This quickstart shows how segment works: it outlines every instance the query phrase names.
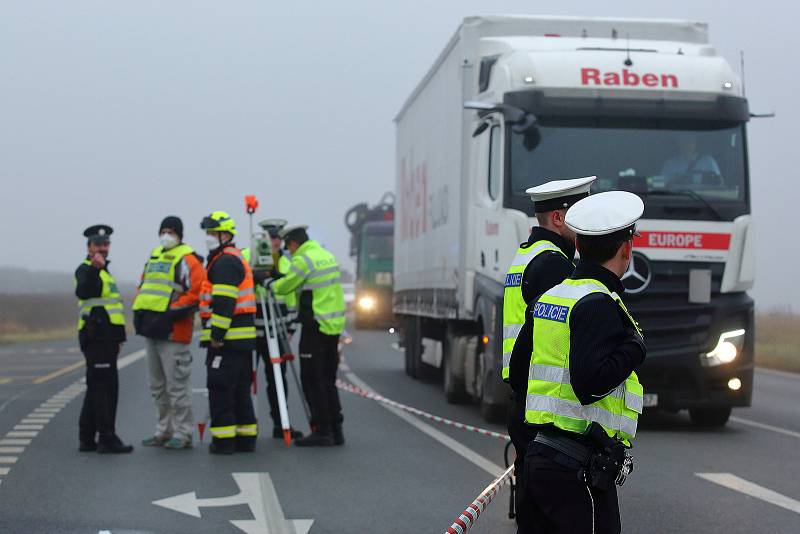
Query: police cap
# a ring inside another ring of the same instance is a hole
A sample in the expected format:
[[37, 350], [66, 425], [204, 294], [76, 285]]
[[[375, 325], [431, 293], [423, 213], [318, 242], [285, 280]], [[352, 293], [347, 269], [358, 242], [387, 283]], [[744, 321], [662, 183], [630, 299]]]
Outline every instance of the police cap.
[[534, 203], [534, 209], [536, 213], [542, 213], [562, 209], [569, 208], [578, 201], [587, 197], [592, 183], [596, 180], [596, 176], [585, 177], [573, 179], [555, 180], [527, 189], [526, 192], [531, 198]]
[[635, 230], [635, 224], [642, 215], [644, 210], [644, 203], [638, 196], [632, 193], [623, 191], [610, 191], [593, 195], [579, 201], [573, 205], [566, 215], [565, 222], [568, 227], [581, 236], [602, 236], [612, 234], [616, 232], [623, 232], [629, 235], [638, 235]]
[[113, 232], [113, 228], [107, 225], [99, 224], [88, 227], [83, 233], [84, 236], [88, 238], [88, 243], [95, 244], [110, 243], [110, 236]]
[[309, 227], [306, 225], [293, 225], [282, 228], [278, 233], [279, 237], [284, 240], [291, 239], [301, 232], [305, 232]]

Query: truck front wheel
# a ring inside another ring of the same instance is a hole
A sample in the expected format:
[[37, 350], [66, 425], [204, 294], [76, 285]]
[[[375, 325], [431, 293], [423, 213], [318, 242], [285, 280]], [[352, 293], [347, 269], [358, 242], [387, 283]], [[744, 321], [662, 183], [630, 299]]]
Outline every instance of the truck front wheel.
[[731, 407], [720, 407], [718, 408], [689, 408], [690, 419], [693, 425], [700, 428], [712, 428], [725, 426], [731, 414]]

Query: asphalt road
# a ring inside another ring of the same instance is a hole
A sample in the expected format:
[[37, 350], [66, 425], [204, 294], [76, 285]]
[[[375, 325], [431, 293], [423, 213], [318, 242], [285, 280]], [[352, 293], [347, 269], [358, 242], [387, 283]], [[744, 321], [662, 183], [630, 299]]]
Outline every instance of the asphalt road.
[[[504, 442], [409, 415], [400, 416], [376, 402], [342, 391], [347, 443], [344, 447], [321, 449], [288, 448], [271, 436], [263, 376], [260, 372], [259, 406], [263, 425], [257, 453], [221, 457], [211, 456], [196, 435], [193, 450], [169, 451], [137, 446], [154, 428], [154, 408], [148, 392], [141, 341], [134, 339], [123, 349], [118, 433], [137, 447], [132, 455], [108, 456], [77, 452], [77, 421], [82, 395], [80, 357], [73, 341], [0, 346], [0, 533], [252, 532], [306, 532], [311, 521], [310, 533], [410, 532], [442, 532], [503, 467]], [[648, 416], [643, 422], [635, 444], [636, 471], [620, 491], [624, 532], [800, 532], [800, 418], [800, 376], [757, 372], [753, 408], [737, 410], [728, 426], [718, 431], [694, 431], [685, 414]], [[340, 376], [392, 399], [458, 421], [503, 432], [501, 425], [485, 425], [474, 407], [447, 405], [437, 383], [414, 381], [404, 375], [402, 354], [391, 348], [393, 337], [383, 332], [355, 331]], [[512, 533], [516, 530], [507, 516], [508, 490], [503, 488], [470, 532]], [[205, 374], [199, 349], [194, 350], [195, 419], [206, 416]], [[295, 425], [307, 430], [293, 384], [290, 380], [290, 412]]]

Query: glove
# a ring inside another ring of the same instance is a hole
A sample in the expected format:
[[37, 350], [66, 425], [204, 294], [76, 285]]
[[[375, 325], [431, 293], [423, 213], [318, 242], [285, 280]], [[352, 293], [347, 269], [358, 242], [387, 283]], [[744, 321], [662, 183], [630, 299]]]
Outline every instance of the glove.
[[275, 278], [266, 278], [268, 279], [264, 279], [261, 283], [263, 287], [269, 289], [274, 282], [275, 282]]

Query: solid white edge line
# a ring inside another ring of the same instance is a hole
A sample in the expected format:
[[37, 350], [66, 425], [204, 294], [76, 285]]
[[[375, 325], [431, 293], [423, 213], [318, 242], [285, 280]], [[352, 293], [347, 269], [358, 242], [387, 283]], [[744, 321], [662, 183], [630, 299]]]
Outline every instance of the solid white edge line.
[[750, 420], [734, 416], [730, 416], [729, 420], [738, 423], [770, 431], [781, 434], [800, 439], [800, 432], [798, 432]]
[[741, 478], [730, 473], [695, 473], [695, 475], [710, 482], [720, 485], [727, 488], [788, 510], [800, 514], [800, 501], [795, 500], [779, 493]]
[[[412, 415], [394, 407], [386, 405], [382, 403], [377, 403], [382, 407], [386, 409], [395, 415], [450, 449], [494, 477], [498, 476], [504, 472], [505, 468], [498, 465], [452, 438]], [[351, 371], [345, 371], [344, 373], [348, 380], [361, 389], [374, 393], [373, 389]]]
[[144, 357], [146, 353], [144, 349], [140, 349], [136, 351], [123, 357], [118, 359], [117, 364], [118, 371], [136, 362]]

